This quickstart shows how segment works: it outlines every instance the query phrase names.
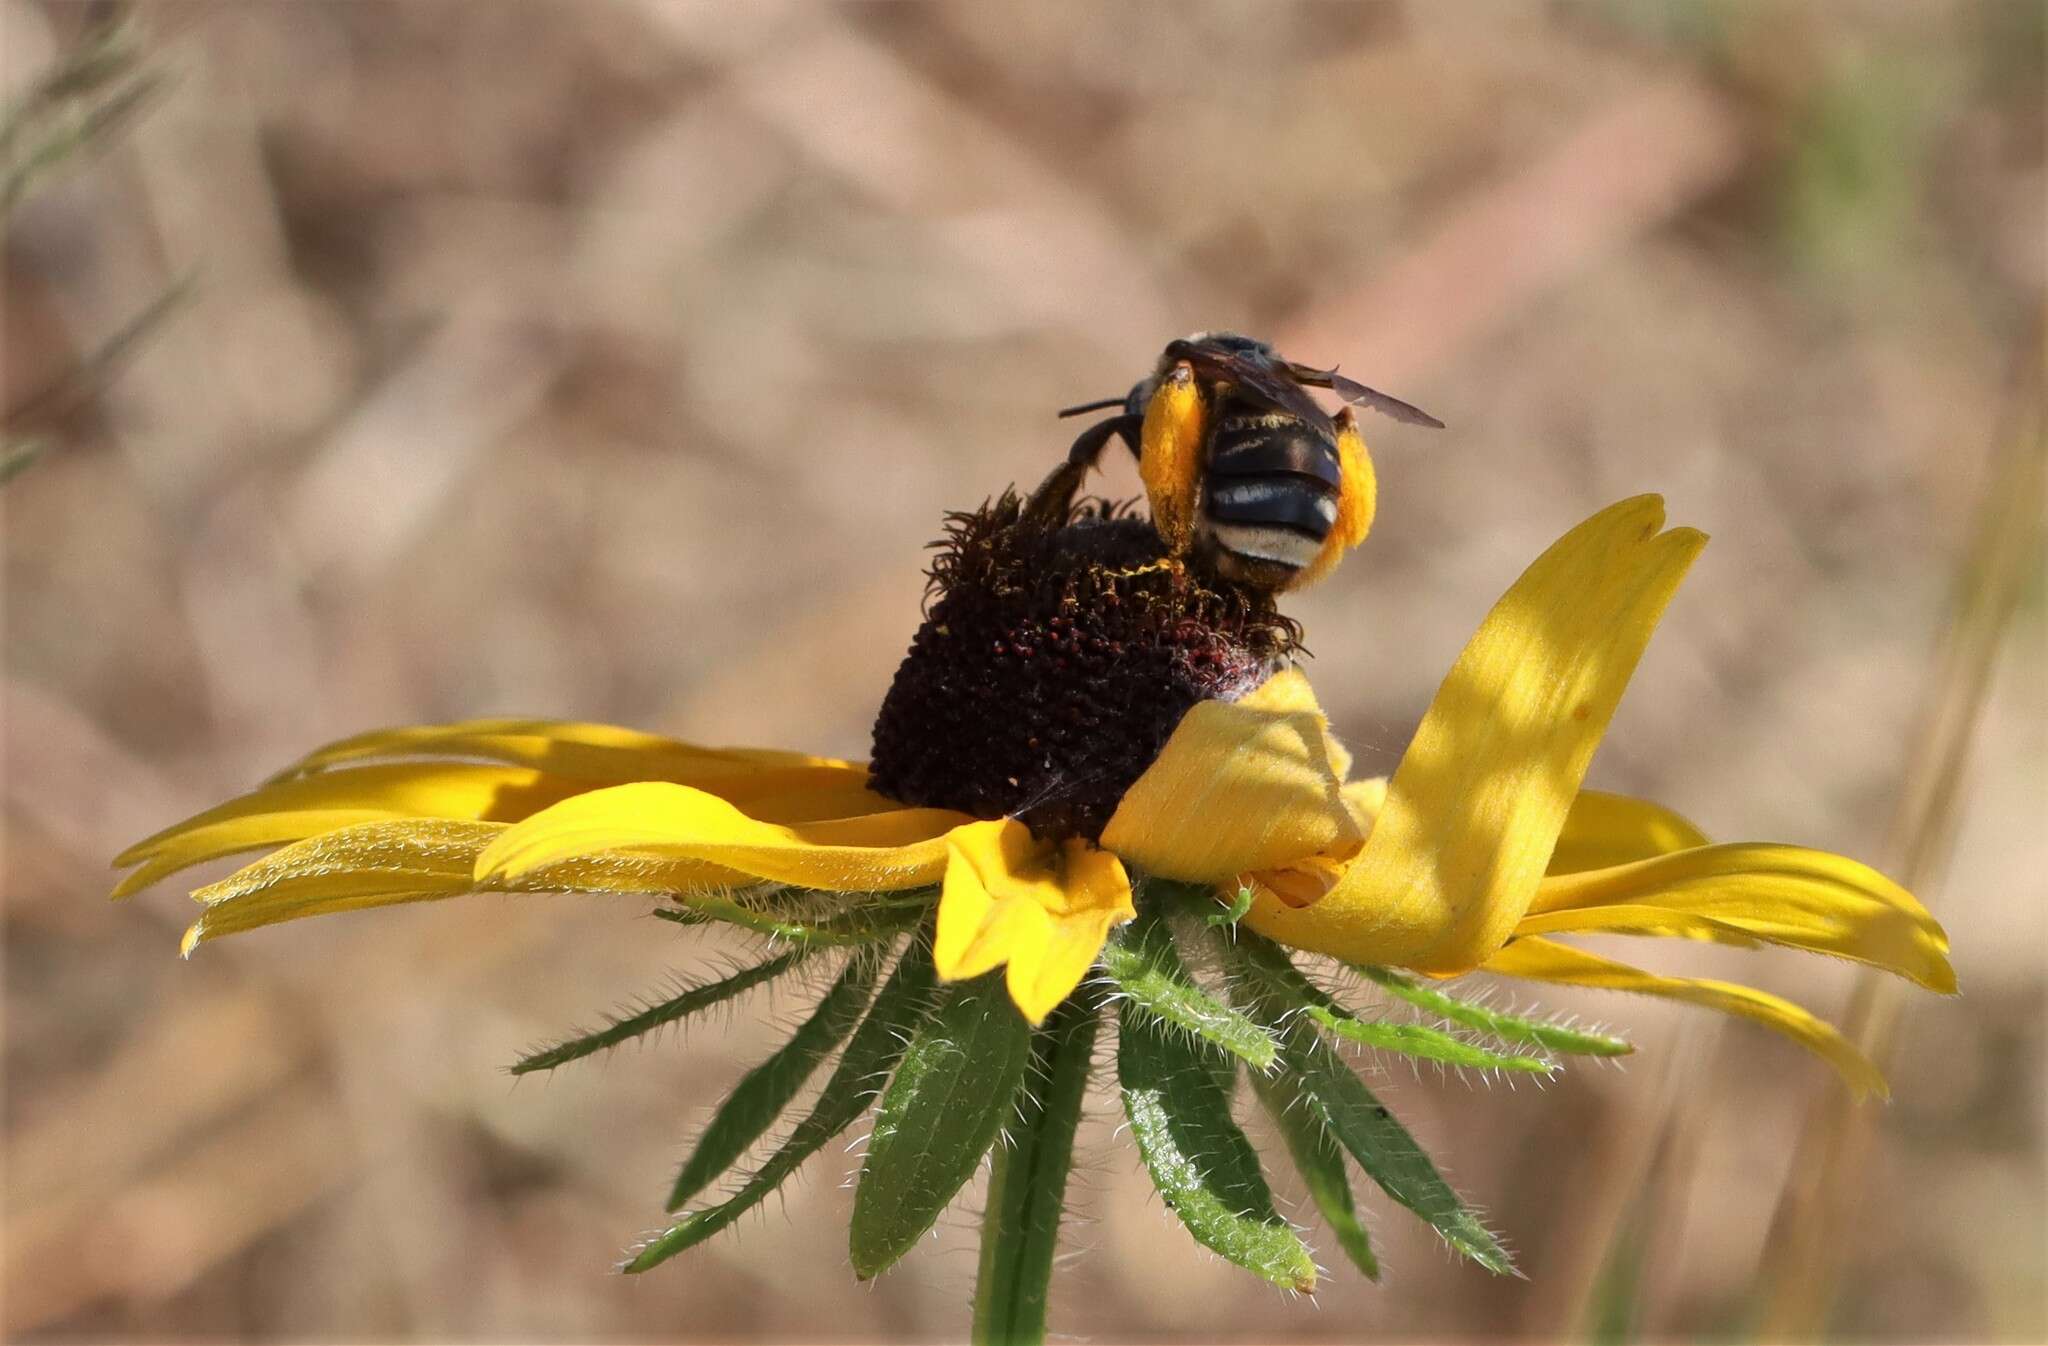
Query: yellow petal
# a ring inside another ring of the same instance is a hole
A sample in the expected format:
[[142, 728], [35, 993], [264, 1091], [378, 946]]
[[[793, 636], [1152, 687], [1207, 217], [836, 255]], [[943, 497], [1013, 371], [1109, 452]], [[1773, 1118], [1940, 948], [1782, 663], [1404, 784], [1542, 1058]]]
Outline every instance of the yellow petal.
[[756, 819], [781, 823], [805, 823], [899, 811], [904, 806], [867, 788], [862, 778], [815, 785], [811, 767], [764, 771], [741, 783], [699, 786], [725, 799]]
[[[1546, 869], [1551, 876], [1623, 864], [1709, 844], [1707, 836], [1686, 819], [1664, 806], [1634, 797], [1583, 789], [1573, 800]], [[1384, 776], [1348, 782], [1343, 790], [1345, 801], [1368, 833], [1384, 805], [1389, 783]]]
[[1341, 781], [1348, 777], [1352, 763], [1351, 755], [1329, 730], [1328, 722], [1308, 678], [1299, 668], [1290, 666], [1273, 674], [1251, 692], [1241, 698], [1234, 704], [1250, 710], [1279, 714], [1299, 712], [1313, 716], [1322, 727], [1324, 749], [1336, 777]]
[[859, 764], [767, 750], [703, 748], [611, 726], [540, 721], [476, 721], [444, 726], [420, 726], [365, 734], [320, 749], [273, 778], [274, 782], [390, 758], [424, 759], [467, 758], [529, 767], [584, 782], [585, 788], [661, 779], [702, 789], [742, 805], [749, 815], [780, 822], [805, 821], [889, 810], [900, 806], [866, 789], [868, 772]]
[[337, 829], [292, 845], [194, 893], [208, 910], [185, 934], [183, 953], [209, 939], [301, 917], [452, 896], [472, 891], [472, 871], [477, 857], [506, 824], [426, 819], [369, 823]]
[[1521, 576], [1489, 614], [1448, 675], [1404, 755], [1367, 843], [1330, 894], [1307, 908], [1294, 909], [1271, 892], [1259, 894], [1246, 920], [1261, 933], [1294, 946], [1359, 962], [1398, 965], [1447, 974], [1475, 966], [1503, 944], [1534, 898], [1590, 759], [1660, 615], [1706, 539], [1690, 528], [1662, 532], [1662, 501], [1646, 495], [1605, 509], [1561, 538]]
[[512, 877], [493, 877], [491, 888], [511, 892], [570, 892], [654, 896], [683, 899], [706, 893], [722, 893], [759, 884], [761, 880], [750, 873], [701, 861], [626, 852], [611, 852], [552, 863]]
[[432, 818], [506, 822], [519, 820], [584, 788], [584, 783], [524, 768], [467, 764], [408, 764], [370, 767], [272, 784], [194, 816], [135, 845], [115, 859], [116, 866], [143, 865], [116, 885], [113, 896], [124, 897], [186, 867], [243, 851], [293, 842], [355, 824], [401, 818]]
[[1040, 1024], [1073, 991], [1095, 963], [1111, 927], [1135, 919], [1132, 886], [1118, 857], [1080, 841], [1070, 841], [1062, 847], [1064, 907], [1051, 913], [1049, 936], [1034, 958], [1021, 963], [1013, 956], [1008, 965], [1007, 984], [1016, 1005], [1035, 1024]]
[[323, 746], [294, 763], [274, 779], [283, 779], [339, 765], [380, 758], [477, 757], [620, 783], [641, 779], [671, 779], [674, 772], [810, 766], [865, 773], [860, 764], [775, 750], [700, 747], [658, 735], [602, 724], [531, 719], [500, 718], [380, 730], [354, 736]]
[[1343, 858], [1355, 851], [1363, 835], [1341, 794], [1340, 749], [1336, 748], [1305, 677], [1290, 668], [1238, 702], [1206, 701], [1193, 706], [1175, 729], [1157, 760], [1127, 791], [1103, 833], [1101, 846], [1153, 874], [1194, 882], [1230, 883], [1239, 873], [1279, 868], [1313, 856]]
[[1347, 807], [1368, 835], [1385, 803], [1389, 784], [1387, 777], [1372, 777], [1347, 782], [1342, 788], [1342, 796]]
[[1869, 867], [1844, 857], [1792, 846], [1753, 843], [1698, 847], [1634, 863], [1546, 879], [1517, 934], [1605, 931], [1653, 934], [1692, 933], [1714, 939], [1722, 932], [1876, 965], [1943, 994], [1957, 989], [1944, 930], [1909, 892]]
[[1486, 972], [1549, 982], [1633, 992], [1678, 1000], [1745, 1018], [1785, 1035], [1829, 1061], [1859, 1095], [1886, 1096], [1888, 1089], [1878, 1069], [1836, 1030], [1797, 1005], [1756, 989], [1722, 981], [1663, 977], [1548, 939], [1519, 937], [1494, 954], [1481, 967]]
[[1573, 800], [1547, 867], [1547, 874], [1558, 875], [1610, 867], [1709, 844], [1709, 838], [1686, 818], [1663, 806], [1640, 798], [1583, 789]]
[[1007, 963], [1006, 983], [1019, 1010], [1038, 1024], [1079, 984], [1099, 954], [1110, 927], [1134, 917], [1131, 886], [1117, 857], [1074, 840], [1057, 850], [1032, 838], [1027, 827], [1013, 819], [966, 824], [949, 834], [947, 863], [934, 946], [934, 964], [942, 980], [965, 980]]
[[938, 882], [946, 866], [945, 832], [968, 818], [942, 809], [902, 809], [857, 817], [784, 825], [753, 819], [725, 800], [701, 790], [665, 782], [641, 782], [587, 792], [553, 806], [512, 827], [479, 858], [476, 875], [479, 884], [514, 883], [554, 866], [615, 851], [704, 863], [763, 879], [834, 891], [890, 891]]
[[1032, 935], [1039, 927], [1032, 917], [1061, 900], [1056, 876], [1049, 862], [1054, 848], [1033, 838], [1027, 826], [1013, 819], [971, 822], [947, 834], [947, 858], [934, 942], [934, 964], [940, 978], [953, 982], [980, 975], [1007, 961], [1012, 941]]

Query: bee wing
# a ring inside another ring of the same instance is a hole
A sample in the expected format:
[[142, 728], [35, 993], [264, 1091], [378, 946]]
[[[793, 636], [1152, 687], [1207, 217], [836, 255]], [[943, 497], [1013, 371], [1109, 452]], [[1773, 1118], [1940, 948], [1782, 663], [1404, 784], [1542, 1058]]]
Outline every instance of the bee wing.
[[1322, 370], [1300, 365], [1291, 365], [1287, 368], [1291, 376], [1300, 383], [1329, 388], [1348, 403], [1369, 408], [1400, 422], [1432, 428], [1445, 428], [1444, 423], [1413, 405], [1343, 376], [1334, 369]]
[[1203, 378], [1230, 383], [1257, 399], [1331, 432], [1335, 429], [1329, 414], [1307, 394], [1289, 367], [1276, 363], [1271, 357], [1223, 349], [1204, 342], [1173, 341], [1164, 352], [1169, 361], [1184, 360]]

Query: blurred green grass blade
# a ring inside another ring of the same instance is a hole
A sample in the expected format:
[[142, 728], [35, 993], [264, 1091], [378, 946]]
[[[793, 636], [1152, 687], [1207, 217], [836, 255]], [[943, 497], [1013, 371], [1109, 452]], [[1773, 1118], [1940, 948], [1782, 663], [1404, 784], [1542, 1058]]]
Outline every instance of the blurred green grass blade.
[[1141, 904], [1138, 918], [1112, 933], [1100, 960], [1128, 1003], [1154, 1019], [1191, 1033], [1242, 1060], [1259, 1072], [1271, 1069], [1278, 1057], [1274, 1040], [1262, 1027], [1197, 985], [1176, 951], [1161, 900]]
[[801, 951], [794, 951], [743, 970], [717, 982], [698, 986], [635, 1013], [614, 1020], [604, 1028], [563, 1042], [524, 1057], [512, 1067], [512, 1073], [518, 1075], [555, 1068], [609, 1048], [733, 998], [791, 970], [806, 955]]
[[821, 1000], [814, 1012], [783, 1047], [745, 1076], [722, 1103], [679, 1172], [664, 1209], [674, 1211], [730, 1167], [780, 1116], [806, 1080], [855, 1027], [871, 1001], [880, 961], [876, 956], [856, 956]]
[[1377, 1282], [1380, 1272], [1368, 1233], [1358, 1215], [1343, 1151], [1291, 1074], [1279, 1071], [1270, 1076], [1252, 1075], [1251, 1084], [1264, 1109], [1273, 1120], [1310, 1195], [1349, 1260], [1368, 1278]]
[[120, 366], [139, 349], [142, 342], [170, 319], [194, 293], [195, 278], [189, 273], [163, 291], [110, 337], [66, 372], [6, 412], [7, 440], [0, 452], [0, 486], [57, 446], [57, 436], [41, 432], [88, 401], [119, 373]]
[[1382, 1190], [1430, 1224], [1452, 1248], [1498, 1274], [1519, 1274], [1504, 1248], [1448, 1184], [1424, 1150], [1387, 1107], [1312, 1029], [1297, 1021], [1286, 1026], [1285, 1059], [1322, 1122]]
[[1497, 1053], [1428, 1026], [1360, 1020], [1302, 973], [1279, 945], [1249, 932], [1239, 932], [1239, 951], [1244, 964], [1290, 1008], [1300, 1011], [1329, 1032], [1361, 1045], [1455, 1066], [1548, 1075], [1557, 1070], [1554, 1062], [1543, 1058]]
[[100, 25], [65, 53], [19, 97], [0, 110], [0, 217], [12, 211], [44, 177], [81, 152], [97, 148], [126, 125], [165, 86], [161, 75], [142, 67], [139, 42], [129, 24], [116, 22]]
[[1033, 1055], [1007, 1144], [997, 1145], [983, 1219], [972, 1337], [977, 1346], [1024, 1346], [1044, 1340], [1048, 1294], [1077, 1130], [1085, 1100], [1101, 1018], [1103, 992], [1099, 982], [1086, 982], [1053, 1013], [1044, 1029], [1034, 1035]]
[[802, 1163], [863, 1115], [880, 1092], [919, 1023], [930, 1011], [934, 979], [928, 940], [922, 936], [913, 940], [856, 1032], [820, 1094], [816, 1108], [797, 1125], [782, 1146], [727, 1201], [689, 1214], [640, 1248], [622, 1269], [629, 1274], [643, 1272], [719, 1233], [771, 1195]]
[[1127, 1000], [1120, 1007], [1118, 1074], [1131, 1131], [1159, 1193], [1197, 1241], [1233, 1263], [1279, 1286], [1304, 1291], [1315, 1287], [1315, 1267], [1305, 1247], [1276, 1212], [1254, 1150], [1231, 1116], [1230, 1098], [1219, 1071], [1230, 1059], [1205, 1041], [1188, 1036]]
[[1383, 968], [1355, 965], [1354, 970], [1401, 999], [1447, 1021], [1483, 1031], [1505, 1041], [1520, 1043], [1563, 1054], [1605, 1056], [1627, 1055], [1634, 1051], [1633, 1044], [1615, 1037], [1512, 1015], [1482, 1007], [1422, 984], [1406, 974]]
[[852, 1264], [859, 1279], [868, 1279], [891, 1267], [927, 1232], [978, 1166], [1012, 1112], [1032, 1053], [1032, 1027], [1011, 1001], [1002, 973], [994, 972], [946, 988], [909, 1043], [882, 1100], [856, 1191], [849, 1233]]
[[4, 484], [41, 457], [53, 446], [53, 441], [44, 437], [26, 437], [0, 443], [0, 486]]
[[685, 906], [656, 908], [656, 917], [685, 926], [726, 923], [805, 948], [850, 947], [877, 943], [899, 937], [919, 920], [923, 912], [913, 907], [892, 907], [879, 912], [855, 908], [814, 919], [761, 909], [724, 897], [695, 897]]

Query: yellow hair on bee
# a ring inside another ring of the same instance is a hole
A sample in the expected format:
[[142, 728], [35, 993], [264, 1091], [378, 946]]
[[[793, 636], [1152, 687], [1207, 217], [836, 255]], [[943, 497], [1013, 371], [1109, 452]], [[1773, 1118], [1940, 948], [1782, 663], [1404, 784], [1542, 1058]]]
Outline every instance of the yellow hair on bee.
[[1161, 378], [1147, 408], [1142, 429], [1140, 473], [1149, 501], [1154, 527], [1173, 555], [1183, 554], [1191, 547], [1199, 499], [1203, 452], [1208, 412], [1191, 367], [1182, 361]]
[[1335, 418], [1340, 464], [1341, 482], [1337, 516], [1318, 556], [1286, 587], [1292, 591], [1314, 583], [1332, 570], [1345, 552], [1358, 545], [1368, 535], [1376, 510], [1376, 479], [1369, 452], [1357, 425], [1355, 413], [1348, 406]]

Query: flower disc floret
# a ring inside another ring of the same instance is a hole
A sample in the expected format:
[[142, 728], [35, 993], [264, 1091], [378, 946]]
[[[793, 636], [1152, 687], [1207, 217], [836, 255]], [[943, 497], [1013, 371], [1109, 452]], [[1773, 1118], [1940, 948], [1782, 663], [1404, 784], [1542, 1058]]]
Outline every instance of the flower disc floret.
[[875, 720], [871, 767], [875, 789], [904, 803], [953, 809], [987, 819], [1015, 817], [1042, 840], [1098, 839], [1131, 784], [1153, 763], [1188, 709], [1205, 700], [1235, 700], [1257, 687], [1295, 646], [1296, 630], [1261, 593], [1171, 565], [1151, 524], [1096, 503], [1053, 528], [1026, 518], [1013, 494], [980, 509], [953, 516], [931, 572], [932, 602]]

